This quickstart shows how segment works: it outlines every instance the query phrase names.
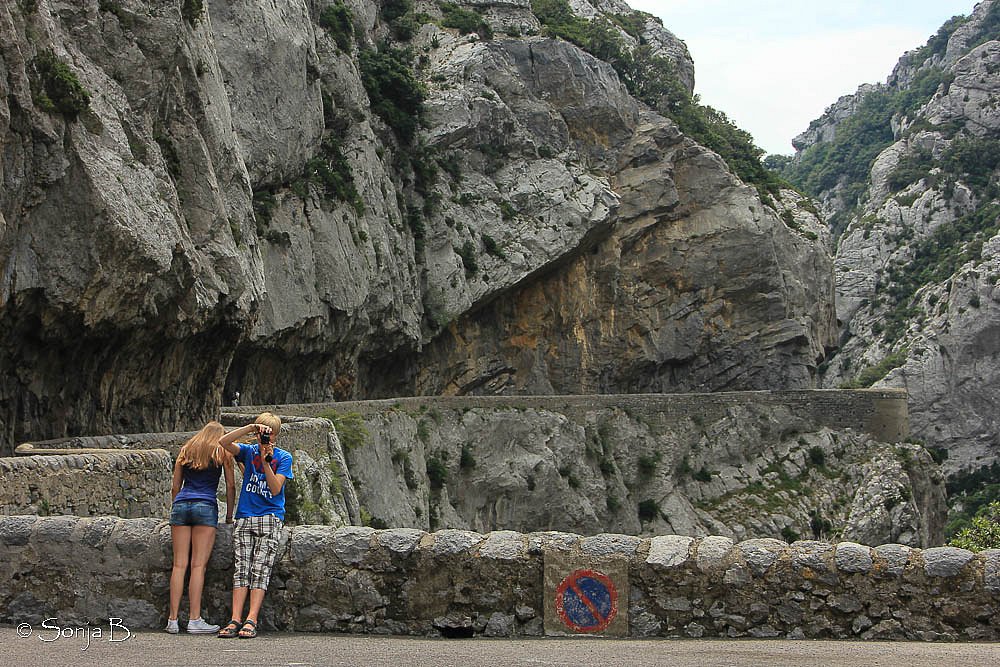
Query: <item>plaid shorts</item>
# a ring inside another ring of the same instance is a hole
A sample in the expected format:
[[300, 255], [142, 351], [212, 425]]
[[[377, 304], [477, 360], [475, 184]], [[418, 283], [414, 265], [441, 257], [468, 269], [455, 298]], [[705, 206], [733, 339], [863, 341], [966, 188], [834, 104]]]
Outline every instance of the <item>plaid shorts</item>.
[[233, 535], [235, 558], [234, 587], [241, 587], [267, 589], [273, 564], [277, 555], [283, 522], [274, 515], [236, 518]]

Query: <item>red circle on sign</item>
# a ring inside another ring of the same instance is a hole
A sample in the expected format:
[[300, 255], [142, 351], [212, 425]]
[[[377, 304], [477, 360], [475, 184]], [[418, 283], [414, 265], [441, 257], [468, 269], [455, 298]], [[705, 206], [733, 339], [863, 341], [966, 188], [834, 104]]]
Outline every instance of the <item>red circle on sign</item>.
[[[618, 597], [616, 587], [607, 575], [593, 570], [581, 569], [573, 572], [562, 580], [556, 590], [555, 599], [556, 612], [566, 626], [576, 632], [583, 633], [601, 632], [611, 624], [618, 612]], [[579, 622], [580, 618], [574, 618], [567, 608], [567, 594], [571, 595], [584, 605], [595, 622], [587, 624]], [[606, 589], [609, 604], [605, 610], [600, 609], [586, 589], [593, 589], [595, 585]], [[586, 580], [591, 580], [585, 590], [580, 584]]]

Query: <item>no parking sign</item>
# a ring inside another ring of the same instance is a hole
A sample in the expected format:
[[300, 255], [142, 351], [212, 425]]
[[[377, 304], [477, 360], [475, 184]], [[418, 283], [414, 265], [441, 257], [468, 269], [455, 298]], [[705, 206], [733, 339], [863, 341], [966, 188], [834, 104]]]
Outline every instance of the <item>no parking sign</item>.
[[591, 569], [579, 569], [565, 577], [556, 590], [555, 605], [557, 613], [565, 625], [572, 630], [579, 633], [591, 633], [603, 631], [611, 624], [618, 612], [618, 597], [617, 588], [609, 577], [602, 573]]
[[[626, 637], [628, 632], [627, 609], [628, 573], [627, 562], [615, 559], [597, 559], [563, 552], [553, 551], [545, 554], [545, 597], [544, 622], [546, 635], [592, 635]], [[623, 593], [626, 597], [620, 607]]]

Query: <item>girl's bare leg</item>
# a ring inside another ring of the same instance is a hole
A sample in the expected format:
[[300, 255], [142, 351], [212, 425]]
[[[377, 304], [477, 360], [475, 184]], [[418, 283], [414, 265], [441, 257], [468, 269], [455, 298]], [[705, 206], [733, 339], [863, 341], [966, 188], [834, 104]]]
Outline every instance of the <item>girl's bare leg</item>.
[[192, 536], [192, 528], [188, 526], [171, 526], [173, 553], [173, 566], [170, 581], [169, 610], [168, 618], [173, 621], [178, 618], [179, 609], [184, 587], [185, 574], [188, 567]]
[[189, 585], [190, 619], [201, 618], [201, 601], [206, 568], [209, 560], [216, 535], [216, 526], [199, 525], [192, 528], [191, 547], [191, 569]]

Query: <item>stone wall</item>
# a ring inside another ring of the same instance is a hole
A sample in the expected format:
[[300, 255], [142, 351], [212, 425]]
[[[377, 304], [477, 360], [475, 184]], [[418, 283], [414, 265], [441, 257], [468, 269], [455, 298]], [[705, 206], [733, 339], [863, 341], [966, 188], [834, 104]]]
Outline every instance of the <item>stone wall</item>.
[[[607, 534], [586, 538], [564, 533], [478, 533], [450, 530], [428, 533], [412, 529], [376, 530], [358, 527], [299, 526], [287, 529], [262, 615], [263, 627], [287, 630], [459, 636], [533, 636], [545, 634], [551, 620], [544, 612], [551, 596], [548, 572], [551, 562], [616, 565], [628, 579], [619, 612], [627, 620], [626, 633], [633, 637], [752, 637], [971, 640], [1000, 640], [1000, 550], [976, 554], [956, 548], [911, 549], [897, 544], [871, 548], [853, 543], [750, 541], [738, 543], [719, 537], [660, 536], [649, 539]], [[158, 627], [165, 621], [170, 555], [169, 526], [154, 519], [136, 519], [16, 516], [0, 518], [0, 623], [35, 623], [52, 616], [69, 625], [121, 617], [130, 628]], [[221, 526], [211, 561], [205, 594], [205, 615], [212, 620], [226, 619], [232, 563], [230, 529]]]
[[92, 436], [80, 436], [24, 442], [17, 445], [13, 453], [17, 456], [76, 453], [94, 450], [137, 450], [164, 449], [176, 455], [185, 442], [197, 432], [184, 430], [183, 432], [119, 434]]
[[[63, 453], [79, 450], [135, 450], [164, 449], [176, 456], [183, 444], [194, 435], [197, 431], [180, 431], [165, 433], [114, 434], [95, 436], [79, 436], [21, 443], [14, 450], [19, 455]], [[287, 416], [282, 414], [281, 445], [291, 451], [303, 450], [312, 455], [316, 455], [326, 451], [328, 434], [332, 426], [328, 420], [305, 417]], [[254, 421], [259, 413], [227, 412], [221, 416], [221, 423], [227, 427], [238, 427]]]
[[142, 451], [112, 451], [43, 456], [39, 455], [16, 458], [0, 458], [0, 515], [27, 514], [68, 514], [84, 516], [112, 515], [126, 518], [149, 517], [167, 517], [170, 505], [172, 456], [162, 448]]

